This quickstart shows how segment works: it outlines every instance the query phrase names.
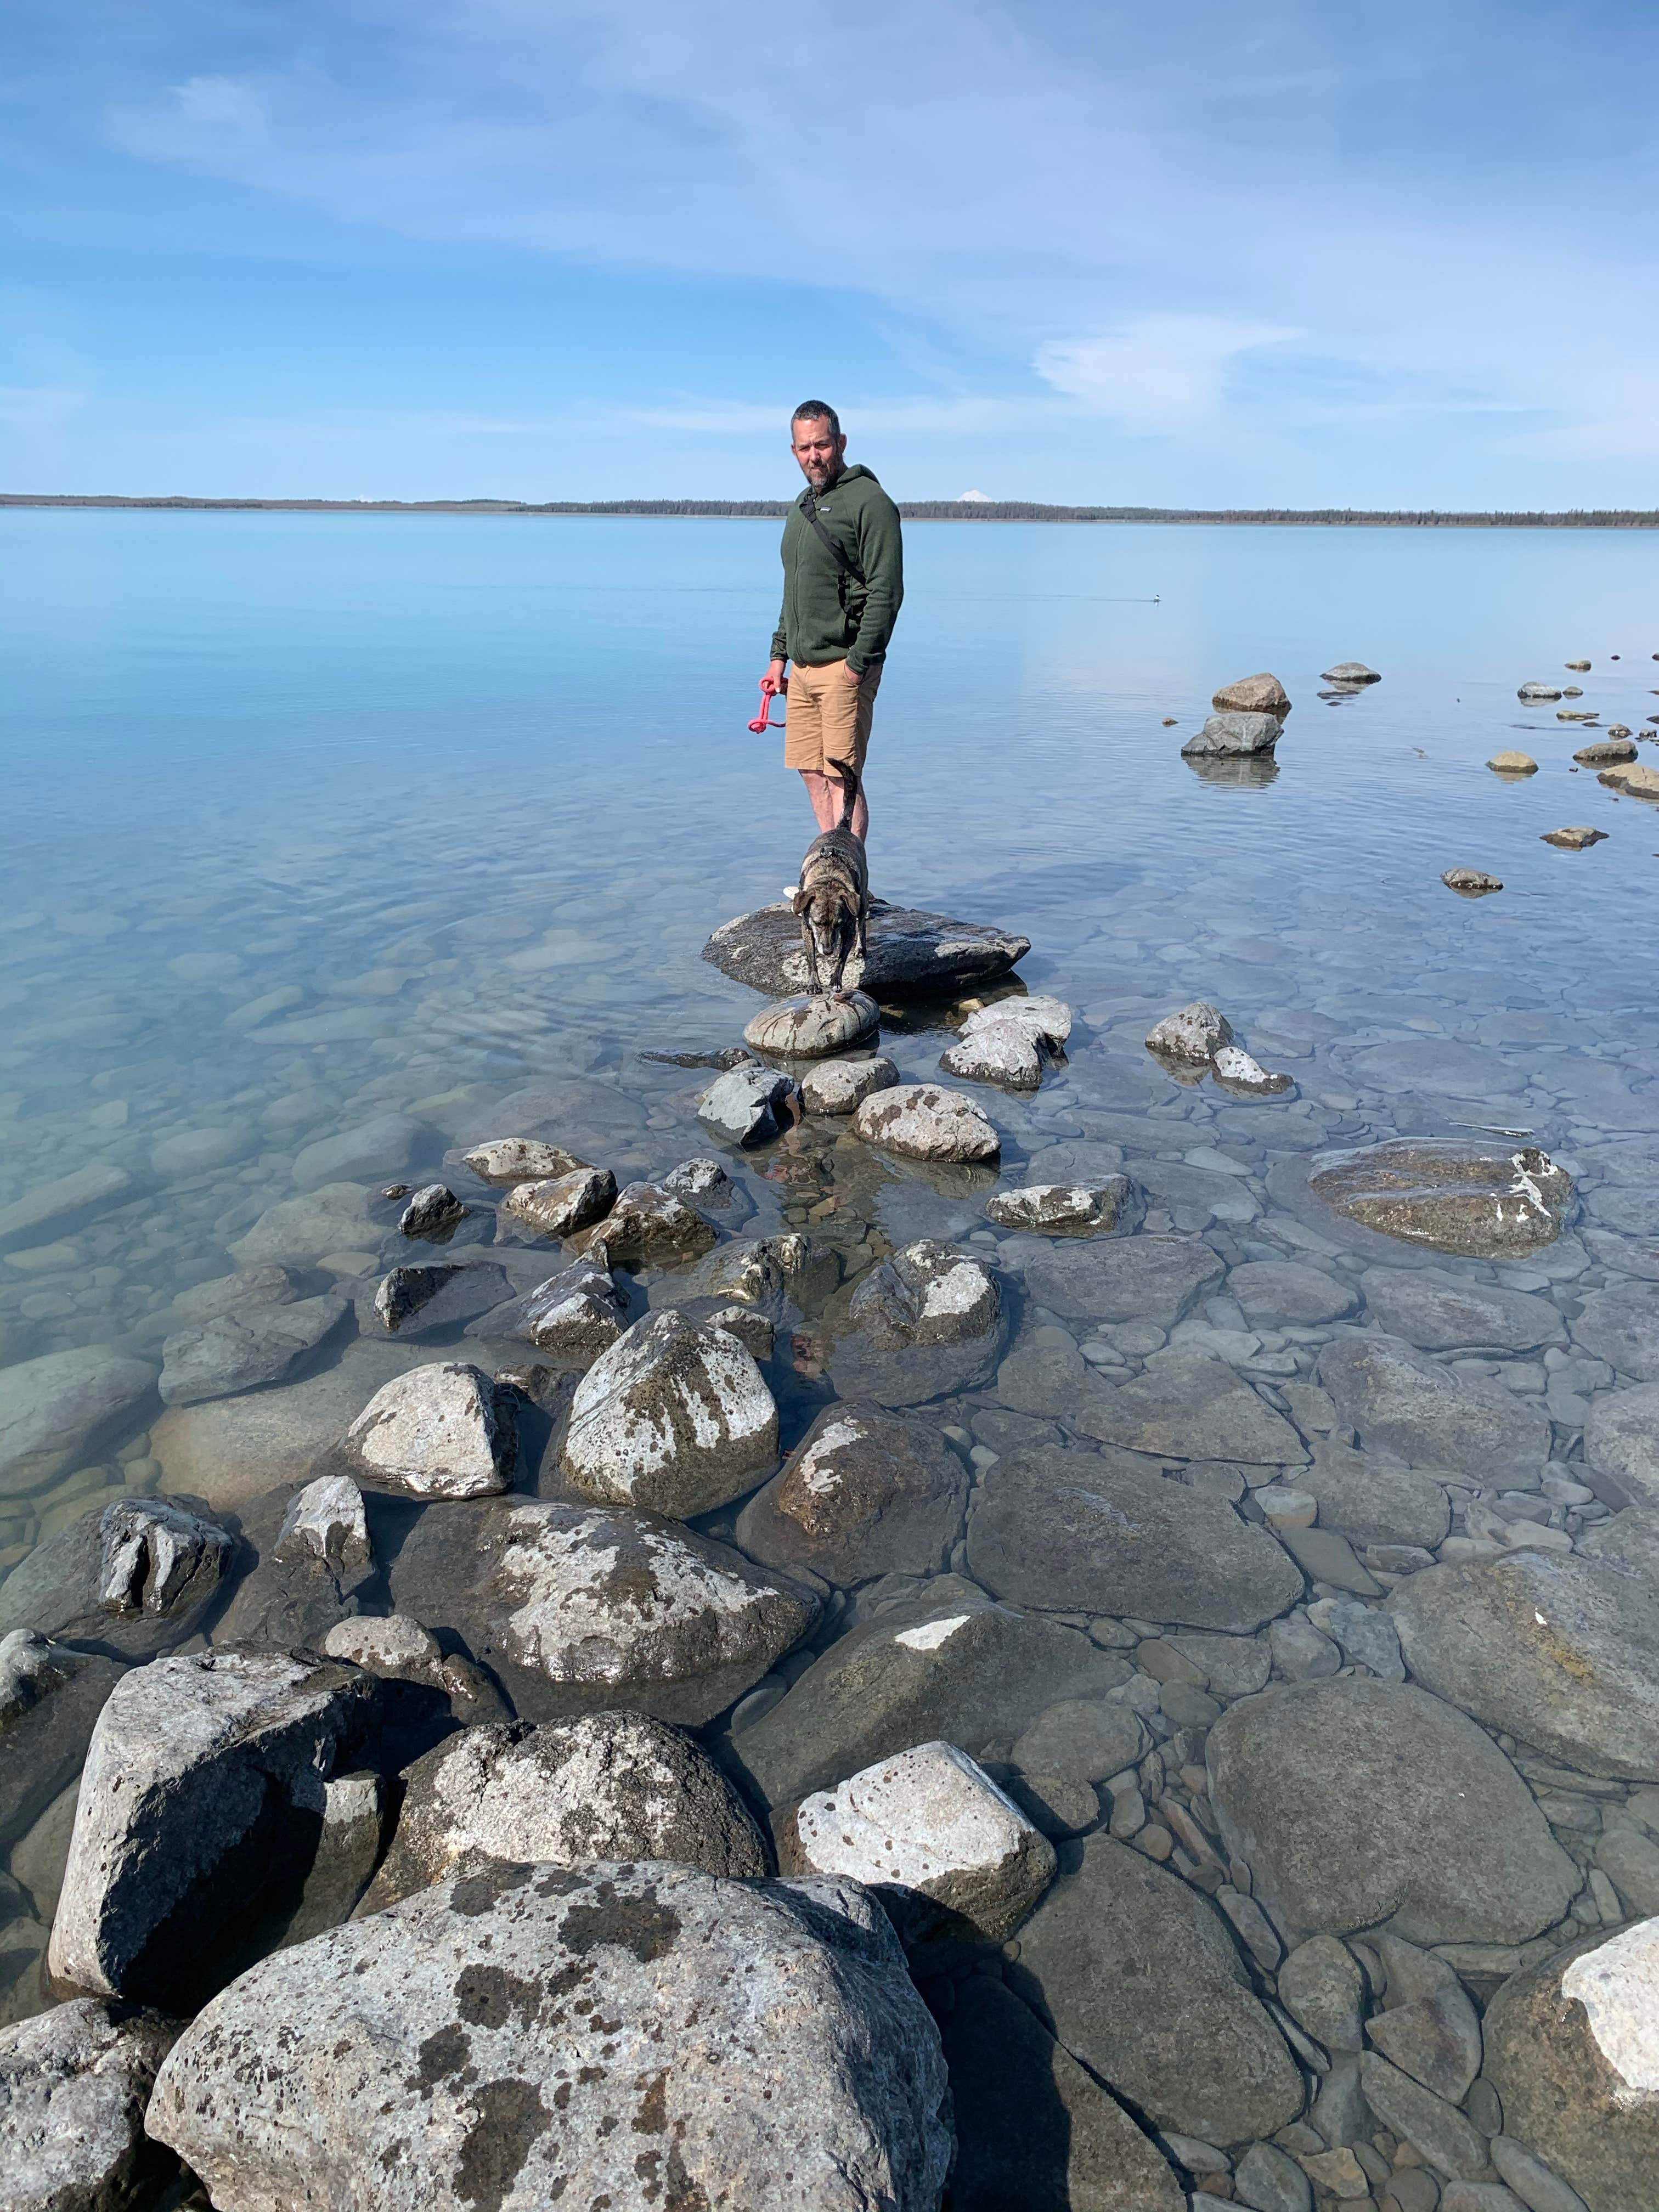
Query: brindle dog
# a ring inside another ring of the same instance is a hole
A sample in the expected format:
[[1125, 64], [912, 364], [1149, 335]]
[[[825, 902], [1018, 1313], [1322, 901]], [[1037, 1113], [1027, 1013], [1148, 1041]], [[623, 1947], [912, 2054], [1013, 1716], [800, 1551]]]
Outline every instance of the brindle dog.
[[803, 951], [813, 996], [824, 994], [823, 973], [830, 972], [830, 993], [844, 1002], [850, 995], [842, 984], [847, 961], [856, 948], [861, 963], [867, 958], [867, 922], [870, 908], [867, 862], [864, 842], [849, 827], [860, 787], [858, 775], [850, 763], [833, 760], [827, 764], [842, 780], [844, 794], [842, 818], [836, 827], [819, 835], [806, 849], [792, 906], [800, 920]]

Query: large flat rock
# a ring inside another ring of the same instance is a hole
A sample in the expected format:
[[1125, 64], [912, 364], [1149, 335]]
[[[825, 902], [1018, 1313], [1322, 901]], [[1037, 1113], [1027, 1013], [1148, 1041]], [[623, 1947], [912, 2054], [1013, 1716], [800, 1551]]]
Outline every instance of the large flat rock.
[[1195, 1354], [1162, 1358], [1130, 1382], [1092, 1394], [1074, 1418], [1084, 1432], [1099, 1440], [1145, 1454], [1192, 1461], [1228, 1460], [1255, 1465], [1302, 1465], [1307, 1457], [1306, 1445], [1292, 1425], [1272, 1407], [1226, 1363]]
[[1455, 1373], [1399, 1338], [1373, 1330], [1344, 1335], [1323, 1349], [1317, 1377], [1334, 1399], [1344, 1422], [1356, 1431], [1361, 1445], [1389, 1451], [1413, 1465], [1461, 1470], [1483, 1480], [1535, 1474], [1551, 1449], [1551, 1424], [1542, 1411], [1500, 1384]]
[[[876, 902], [868, 920], [868, 951], [860, 981], [863, 990], [873, 996], [947, 994], [1001, 980], [1030, 949], [1030, 939], [995, 928]], [[702, 957], [729, 976], [777, 1000], [806, 992], [810, 982], [801, 950], [800, 922], [788, 900], [781, 900], [720, 926], [707, 942]]]
[[1003, 1258], [1023, 1260], [1026, 1288], [1033, 1302], [1067, 1318], [1118, 1322], [1140, 1319], [1167, 1328], [1182, 1316], [1206, 1285], [1217, 1282], [1225, 1271], [1222, 1260], [1200, 1240], [1141, 1236], [1119, 1240], [1079, 1243], [1059, 1247], [1036, 1244], [1003, 1248]]
[[151, 1364], [96, 1346], [53, 1352], [0, 1370], [0, 1498], [23, 1497], [40, 1490], [91, 1457], [100, 1439], [134, 1419], [154, 1389], [157, 1370]]

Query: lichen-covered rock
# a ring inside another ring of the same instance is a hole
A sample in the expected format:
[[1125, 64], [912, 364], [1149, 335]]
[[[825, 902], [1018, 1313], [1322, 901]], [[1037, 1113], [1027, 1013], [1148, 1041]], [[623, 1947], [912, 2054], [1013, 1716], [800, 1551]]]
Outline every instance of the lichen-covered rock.
[[1062, 1001], [1042, 995], [1002, 999], [973, 1012], [963, 1024], [957, 1044], [947, 1048], [939, 1063], [945, 1072], [969, 1080], [988, 1081], [1014, 1090], [1036, 1089], [1048, 1060], [1061, 1052], [1073, 1026], [1073, 1010]]
[[1054, 1849], [1021, 1811], [973, 1760], [951, 1744], [935, 1741], [897, 1753], [805, 1800], [778, 1820], [780, 1863], [785, 1872], [848, 1876], [888, 1896], [902, 1935], [912, 1948], [963, 1927], [970, 1937], [999, 1942], [1012, 1936], [1053, 1880]]
[[1139, 1225], [1146, 1207], [1144, 1194], [1127, 1176], [1114, 1175], [1087, 1182], [1029, 1184], [995, 1194], [985, 1203], [986, 1216], [1001, 1226], [1048, 1237], [1087, 1237], [1130, 1234]]
[[521, 1338], [553, 1356], [574, 1360], [594, 1358], [615, 1346], [627, 1325], [628, 1301], [610, 1270], [584, 1258], [539, 1285], [505, 1314], [497, 1316], [493, 1325], [501, 1334]]
[[1206, 1002], [1195, 1001], [1160, 1019], [1145, 1039], [1146, 1049], [1167, 1060], [1198, 1065], [1212, 1061], [1216, 1052], [1232, 1042], [1231, 1026], [1216, 1007]]
[[372, 1566], [373, 1554], [361, 1492], [347, 1477], [316, 1479], [296, 1493], [284, 1515], [275, 1547], [278, 1558], [313, 1560], [344, 1575], [367, 1571]]
[[514, 1722], [470, 1728], [424, 1756], [408, 1771], [395, 1838], [360, 1910], [374, 1911], [443, 1878], [471, 1859], [580, 1866], [597, 1859], [673, 1860], [722, 1877], [759, 1878], [769, 1872], [765, 1842], [730, 1782], [696, 1743], [664, 1723], [639, 1713], [616, 1711], [538, 1727]]
[[841, 1116], [853, 1114], [866, 1097], [897, 1085], [900, 1073], [892, 1060], [878, 1055], [865, 1059], [827, 1060], [809, 1070], [800, 1080], [804, 1110], [810, 1115]]
[[963, 1093], [935, 1084], [901, 1084], [866, 1097], [854, 1115], [853, 1133], [863, 1141], [903, 1158], [932, 1162], [974, 1163], [994, 1160], [1000, 1154], [1000, 1140], [996, 1129], [978, 1103]]
[[134, 2212], [165, 2176], [173, 2161], [143, 2132], [143, 2118], [156, 2073], [179, 2033], [177, 2022], [129, 2007], [83, 1997], [0, 2031], [0, 2187], [8, 2212]]
[[1234, 1044], [1218, 1048], [1211, 1064], [1213, 1079], [1223, 1089], [1243, 1097], [1269, 1097], [1286, 1095], [1295, 1090], [1294, 1079], [1286, 1074], [1267, 1072], [1250, 1054]]
[[749, 1351], [727, 1331], [701, 1325], [669, 1309], [635, 1323], [591, 1366], [576, 1388], [562, 1453], [563, 1473], [574, 1489], [601, 1502], [635, 1505], [679, 1518], [690, 1518], [744, 1494], [777, 1464], [777, 1407]]
[[26, 1627], [61, 1641], [102, 1644], [128, 1657], [145, 1657], [184, 1640], [197, 1627], [214, 1601], [234, 1559], [236, 1545], [228, 1532], [204, 1513], [166, 1498], [121, 1498], [77, 1518], [24, 1559], [0, 1587], [0, 1632]]
[[717, 1243], [717, 1231], [680, 1196], [655, 1183], [639, 1182], [623, 1187], [609, 1214], [586, 1235], [585, 1249], [598, 1264], [637, 1272], [648, 1267], [672, 1267], [700, 1256]]
[[394, 1905], [264, 1960], [193, 2021], [162, 2069], [149, 2112], [149, 2131], [178, 2150], [220, 2205], [352, 2204], [355, 2212], [524, 2212], [566, 2197], [572, 2204], [718, 2203], [740, 2176], [744, 2203], [772, 2212], [934, 2212], [951, 2157], [948, 2092], [938, 2037], [880, 1909], [854, 1883], [734, 1883], [672, 1863], [602, 1862], [580, 1869], [495, 1863], [445, 1880]]
[[599, 1220], [611, 1208], [617, 1196], [616, 1179], [610, 1170], [579, 1169], [562, 1176], [514, 1185], [501, 1202], [502, 1211], [534, 1235], [560, 1237], [568, 1237]]
[[280, 1884], [308, 1860], [325, 1780], [373, 1720], [376, 1686], [359, 1670], [301, 1654], [220, 1651], [160, 1659], [125, 1676], [103, 1707], [87, 1755], [68, 1863], [47, 1956], [56, 1978], [94, 1993], [169, 2005], [222, 1985], [237, 1968], [233, 1938], [246, 1932], [262, 1888]]
[[1466, 1140], [1410, 1138], [1316, 1156], [1310, 1167], [1309, 1188], [1325, 1206], [1367, 1228], [1431, 1249], [1483, 1259], [1516, 1258], [1555, 1241], [1574, 1198], [1573, 1178], [1537, 1147], [1499, 1147]]
[[974, 1385], [990, 1373], [1001, 1342], [1003, 1316], [996, 1276], [981, 1261], [948, 1244], [926, 1240], [902, 1248], [865, 1277], [848, 1302], [846, 1326], [832, 1346], [829, 1363], [838, 1391], [845, 1397], [867, 1397], [890, 1407], [915, 1405]]
[[499, 1492], [509, 1487], [517, 1452], [516, 1416], [512, 1398], [477, 1367], [459, 1362], [443, 1362], [420, 1366], [395, 1377], [378, 1391], [348, 1429], [342, 1453], [359, 1478], [373, 1486], [421, 1498], [461, 1498]]
[[[868, 918], [868, 949], [860, 984], [874, 997], [951, 994], [1002, 980], [1031, 948], [1029, 938], [921, 910], [907, 909], [876, 900]], [[809, 985], [797, 915], [787, 898], [730, 921], [715, 930], [703, 949], [702, 957], [730, 977], [775, 1000], [806, 990]]]
[[348, 1301], [333, 1294], [286, 1304], [241, 1308], [167, 1336], [162, 1346], [163, 1366], [157, 1389], [165, 1405], [179, 1406], [235, 1394], [283, 1381], [325, 1342], [348, 1314]]
[[745, 1505], [736, 1526], [736, 1541], [753, 1558], [783, 1570], [804, 1566], [836, 1583], [847, 1585], [887, 1573], [929, 1574], [942, 1568], [959, 1534], [969, 1483], [963, 1462], [929, 1423], [860, 1403], [838, 1401], [821, 1413], [782, 1470]]
[[793, 1058], [822, 1058], [872, 1037], [879, 1024], [879, 1009], [875, 1000], [861, 991], [848, 991], [844, 997], [825, 994], [785, 1000], [764, 1008], [750, 1020], [744, 1030], [745, 1042], [757, 1050]]
[[718, 1135], [745, 1150], [773, 1141], [799, 1117], [800, 1091], [793, 1078], [773, 1068], [751, 1064], [738, 1067], [719, 1077], [703, 1095], [698, 1105], [698, 1119]]
[[496, 1184], [514, 1184], [556, 1179], [586, 1168], [591, 1164], [560, 1146], [531, 1139], [514, 1137], [490, 1140], [466, 1151], [461, 1156], [463, 1164], [482, 1180]]

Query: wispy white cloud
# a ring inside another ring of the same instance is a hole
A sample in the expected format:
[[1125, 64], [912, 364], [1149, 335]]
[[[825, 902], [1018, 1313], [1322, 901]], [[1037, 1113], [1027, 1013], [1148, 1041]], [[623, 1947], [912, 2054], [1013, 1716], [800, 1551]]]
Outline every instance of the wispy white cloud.
[[1091, 413], [1111, 418], [1133, 433], [1169, 434], [1208, 427], [1219, 416], [1233, 366], [1242, 356], [1261, 348], [1283, 344], [1301, 335], [1293, 328], [1215, 315], [1162, 313], [1137, 316], [1119, 330], [1088, 337], [1047, 342], [1038, 349], [1033, 364], [1038, 374], [1058, 391], [1081, 403]]

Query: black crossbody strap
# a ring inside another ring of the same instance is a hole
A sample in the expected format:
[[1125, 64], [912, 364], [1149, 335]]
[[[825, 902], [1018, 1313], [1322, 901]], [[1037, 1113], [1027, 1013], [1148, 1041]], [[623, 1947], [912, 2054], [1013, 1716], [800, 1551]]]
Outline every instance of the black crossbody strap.
[[867, 587], [867, 580], [861, 568], [850, 559], [821, 520], [813, 493], [809, 489], [803, 495], [801, 504], [804, 515], [830, 552], [842, 573], [862, 586]]

